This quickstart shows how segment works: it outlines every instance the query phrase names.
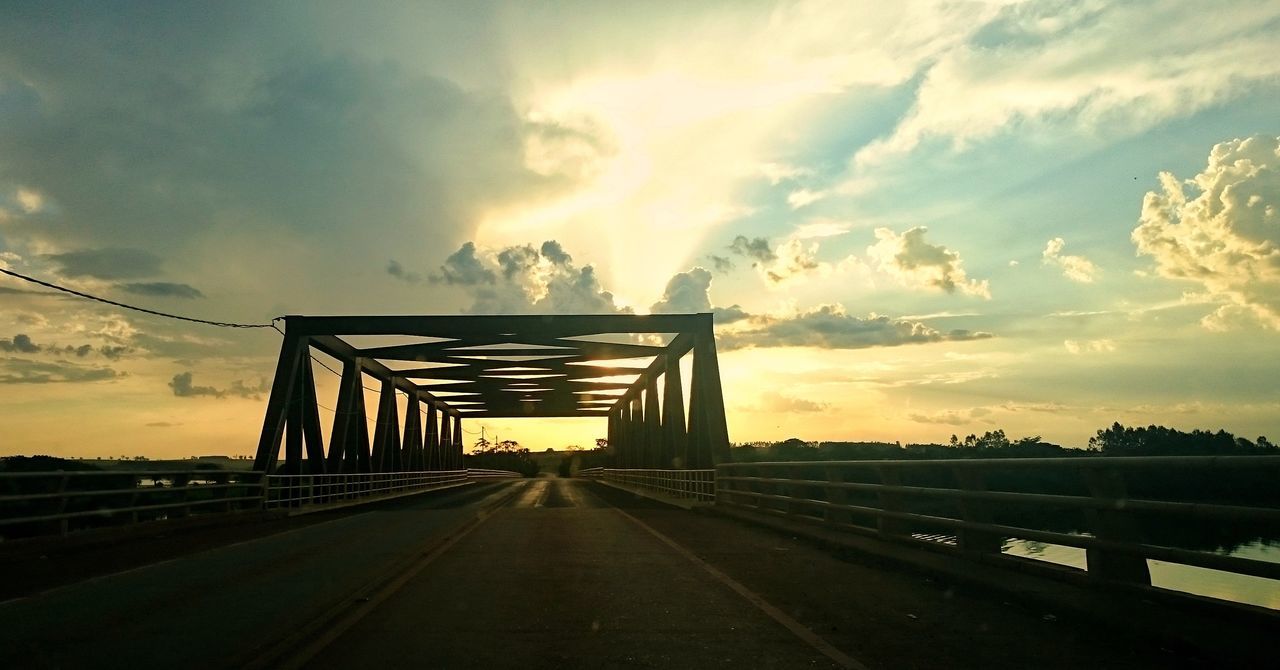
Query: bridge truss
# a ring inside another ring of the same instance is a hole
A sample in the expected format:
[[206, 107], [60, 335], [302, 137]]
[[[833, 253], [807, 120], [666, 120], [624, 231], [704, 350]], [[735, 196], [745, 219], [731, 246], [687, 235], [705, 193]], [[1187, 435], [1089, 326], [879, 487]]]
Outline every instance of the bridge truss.
[[[285, 332], [256, 455], [256, 471], [319, 474], [463, 469], [463, 418], [598, 417], [607, 420], [607, 435], [615, 466], [631, 468], [707, 468], [728, 458], [729, 444], [711, 313], [642, 315], [285, 316]], [[311, 357], [313, 349], [342, 362], [335, 417], [327, 451], [324, 444]], [[379, 383], [374, 435], [368, 434], [363, 377], [369, 376]], [[692, 360], [687, 419], [680, 362], [688, 354]], [[400, 420], [396, 393], [407, 396], [405, 416]], [[395, 341], [359, 347], [377, 336]]]

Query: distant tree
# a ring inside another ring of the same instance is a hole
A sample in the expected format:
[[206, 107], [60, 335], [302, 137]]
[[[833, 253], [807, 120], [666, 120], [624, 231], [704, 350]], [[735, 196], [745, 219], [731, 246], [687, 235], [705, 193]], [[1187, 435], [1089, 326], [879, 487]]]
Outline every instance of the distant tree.
[[604, 438], [596, 438], [595, 441], [596, 449], [604, 449], [608, 447], [609, 443], [608, 439]]

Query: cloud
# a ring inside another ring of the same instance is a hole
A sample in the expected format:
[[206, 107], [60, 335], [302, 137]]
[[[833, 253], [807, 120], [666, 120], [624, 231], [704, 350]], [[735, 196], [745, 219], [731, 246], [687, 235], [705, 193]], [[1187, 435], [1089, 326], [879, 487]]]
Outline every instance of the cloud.
[[990, 299], [989, 281], [985, 280], [978, 281], [967, 278], [960, 255], [939, 245], [932, 245], [925, 241], [926, 227], [913, 227], [900, 235], [887, 228], [877, 228], [874, 233], [879, 241], [867, 249], [868, 256], [878, 263], [878, 269], [892, 276], [905, 286], [915, 288], [930, 288], [952, 293], [958, 292]]
[[1096, 265], [1083, 256], [1065, 255], [1061, 253], [1066, 244], [1062, 237], [1050, 239], [1042, 253], [1042, 262], [1046, 265], [1055, 265], [1061, 268], [1065, 277], [1073, 281], [1084, 283], [1092, 283], [1100, 271]]
[[1076, 355], [1091, 353], [1108, 353], [1116, 351], [1115, 341], [1108, 339], [1080, 340], [1066, 339], [1063, 343], [1065, 349], [1070, 353]]
[[1175, 118], [1184, 117], [1249, 92], [1280, 74], [1280, 61], [1274, 58], [1274, 23], [1280, 16], [1280, 8], [1268, 3], [1222, 2], [1214, 5], [1219, 20], [1205, 20], [1202, 4], [1190, 1], [1162, 3], [1158, 11], [1143, 3], [1010, 3], [992, 17], [983, 17], [972, 39], [940, 53], [923, 67], [912, 106], [890, 134], [859, 149], [853, 164], [866, 169], [913, 151], [931, 139], [956, 151], [1014, 128], [1023, 133], [1042, 132], [1133, 134]]
[[750, 239], [742, 235], [737, 235], [729, 246], [729, 250], [735, 254], [749, 258], [760, 263], [766, 263], [774, 261], [777, 257], [766, 238], [759, 238]]
[[812, 273], [830, 271], [830, 266], [817, 260], [815, 256], [818, 250], [818, 243], [805, 244], [799, 236], [787, 240], [774, 250], [767, 238], [750, 238], [740, 235], [735, 237], [729, 248], [731, 252], [737, 255], [752, 259], [752, 265], [769, 286], [776, 286]]
[[155, 422], [149, 422], [144, 424], [145, 427], [154, 428], [158, 428], [175, 427], [183, 425], [182, 423], [169, 422], [165, 421], [157, 421]]
[[1199, 284], [1207, 299], [1219, 304], [1217, 310], [1201, 319], [1202, 326], [1220, 331], [1254, 322], [1280, 331], [1280, 137], [1256, 136], [1219, 143], [1211, 150], [1206, 168], [1190, 180], [1181, 183], [1171, 172], [1160, 173], [1161, 191], [1146, 193], [1138, 225], [1130, 235], [1140, 255], [1152, 257], [1158, 276]]
[[416, 284], [420, 283], [424, 280], [421, 275], [417, 273], [406, 271], [402, 265], [397, 261], [393, 259], [388, 261], [386, 272], [391, 276], [411, 284]]
[[548, 240], [537, 249], [530, 245], [513, 245], [495, 251], [478, 249], [473, 242], [467, 242], [447, 258], [439, 273], [428, 278], [434, 283], [457, 286], [464, 289], [471, 299], [471, 305], [464, 310], [471, 313], [495, 314], [542, 313], [573, 313], [582, 314], [627, 312], [631, 310], [616, 304], [613, 294], [602, 287], [592, 266], [575, 267], [570, 256], [555, 240]]
[[823, 199], [828, 195], [824, 192], [807, 189], [799, 189], [788, 194], [786, 201], [792, 209], [800, 209]]
[[677, 273], [668, 281], [661, 299], [650, 307], [650, 313], [702, 313], [711, 311], [709, 292], [712, 276], [710, 272], [700, 267], [695, 267], [686, 272]]
[[255, 382], [249, 382], [241, 379], [233, 380], [226, 392], [247, 399], [258, 400], [262, 399], [262, 394], [268, 392], [271, 387], [271, 381], [265, 378], [261, 378]]
[[495, 284], [497, 275], [478, 258], [474, 242], [468, 241], [446, 259], [438, 275], [431, 275], [429, 279], [433, 283], [442, 283], [447, 285], [474, 286], [485, 284]]
[[990, 333], [963, 330], [939, 331], [919, 322], [872, 315], [864, 319], [847, 314], [841, 305], [821, 305], [811, 310], [787, 315], [750, 314], [738, 305], [713, 308], [710, 293], [712, 274], [704, 268], [696, 267], [686, 272], [677, 273], [669, 280], [661, 300], [652, 305], [650, 311], [656, 313], [713, 312], [720, 349], [727, 350], [757, 347], [798, 346], [847, 349], [947, 341], [962, 341], [992, 338]]
[[189, 371], [174, 375], [168, 385], [172, 390], [173, 394], [178, 397], [193, 397], [208, 396], [221, 398], [225, 396], [225, 392], [210, 386], [197, 386], [193, 384], [193, 373]]
[[199, 299], [205, 297], [203, 293], [194, 287], [184, 283], [162, 282], [145, 282], [143, 283], [128, 283], [117, 285], [120, 289], [126, 292], [141, 295], [155, 297], [165, 297], [185, 299]]
[[991, 410], [984, 407], [975, 407], [967, 410], [959, 410], [951, 409], [927, 414], [921, 413], [908, 413], [907, 418], [912, 421], [919, 423], [947, 425], [956, 426], [968, 425], [990, 414]]
[[767, 179], [771, 185], [775, 186], [785, 181], [793, 181], [800, 178], [812, 175], [812, 170], [796, 166], [773, 162], [760, 164], [757, 168], [759, 174]]
[[73, 345], [42, 345], [35, 343], [29, 335], [20, 333], [7, 340], [0, 339], [0, 351], [15, 353], [38, 354], [73, 356], [84, 358], [94, 350], [91, 344]]
[[713, 254], [708, 254], [706, 258], [712, 262], [713, 270], [718, 273], [725, 274], [733, 270], [735, 266], [730, 258], [722, 256], [718, 256]]
[[63, 361], [52, 362], [13, 358], [0, 358], [0, 384], [35, 384], [93, 382], [111, 380], [125, 375], [110, 368], [81, 365]]
[[44, 255], [42, 258], [56, 264], [60, 275], [73, 278], [88, 277], [107, 280], [142, 278], [154, 276], [160, 273], [161, 259], [153, 253], [141, 249], [123, 248], [103, 248]]
[[34, 353], [41, 351], [41, 347], [35, 344], [27, 334], [17, 334], [9, 341], [0, 340], [0, 349], [7, 352]]
[[792, 397], [776, 392], [771, 391], [764, 393], [761, 397], [761, 401], [757, 408], [761, 411], [770, 412], [793, 413], [813, 413], [826, 411], [831, 405], [827, 403]]
[[818, 243], [805, 244], [799, 239], [790, 239], [779, 246], [775, 252], [776, 258], [772, 263], [755, 265], [768, 284], [775, 286], [815, 273], [830, 272], [830, 266], [817, 260]]
[[810, 310], [787, 316], [756, 315], [749, 318], [745, 327], [720, 332], [721, 348], [728, 350], [753, 347], [810, 347], [840, 349], [853, 349], [948, 341], [963, 341], [985, 339], [993, 336], [989, 333], [959, 329], [948, 331], [939, 331], [920, 322], [897, 320], [881, 315], [872, 315], [862, 318], [847, 314], [842, 306], [837, 305], [820, 305]]
[[791, 237], [795, 239], [805, 239], [838, 236], [847, 233], [852, 227], [852, 223], [843, 221], [819, 218], [797, 226]]
[[266, 378], [251, 382], [241, 379], [233, 380], [228, 388], [222, 389], [211, 386], [199, 386], [194, 384], [192, 371], [188, 371], [174, 375], [168, 385], [176, 397], [208, 397], [223, 398], [229, 396], [234, 396], [254, 400], [262, 400], [262, 394], [270, 390], [271, 384]]

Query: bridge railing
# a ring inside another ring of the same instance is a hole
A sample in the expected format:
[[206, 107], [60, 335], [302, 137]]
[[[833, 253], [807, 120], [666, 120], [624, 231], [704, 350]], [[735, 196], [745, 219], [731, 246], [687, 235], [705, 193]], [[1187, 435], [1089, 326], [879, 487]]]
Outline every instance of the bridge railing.
[[254, 471], [200, 470], [167, 471], [133, 470], [59, 471], [45, 472], [0, 472], [0, 541], [51, 535], [62, 535], [83, 530], [228, 512], [362, 502], [378, 497], [391, 497], [458, 485], [477, 480], [522, 477], [518, 472], [484, 469], [447, 471], [318, 475], [267, 475]]
[[[1223, 535], [1259, 537], [1280, 528], [1280, 456], [1207, 457], [1109, 457], [724, 463], [716, 466], [716, 506], [774, 516], [965, 555], [1020, 559], [999, 556], [1006, 541], [1013, 538], [1084, 549], [1090, 578], [1150, 585], [1149, 559], [1280, 580], [1280, 564], [1213, 552]], [[1190, 500], [1169, 499], [1171, 491], [1190, 492]], [[1265, 503], [1234, 504], [1251, 498]]]
[[258, 508], [262, 505], [264, 480], [259, 472], [211, 470], [157, 471], [150, 470], [96, 471], [73, 471], [0, 473], [0, 538], [15, 539], [40, 535], [59, 534], [108, 526]]
[[499, 470], [479, 469], [464, 470], [310, 475], [268, 475], [263, 505], [269, 509], [278, 508], [344, 504], [374, 498], [388, 498], [461, 485], [473, 480], [521, 477], [519, 473]]
[[626, 487], [637, 489], [670, 498], [687, 499], [702, 502], [715, 502], [715, 471], [710, 469], [698, 470], [628, 469], [617, 469], [597, 467], [581, 470], [577, 473], [579, 477], [593, 478]]

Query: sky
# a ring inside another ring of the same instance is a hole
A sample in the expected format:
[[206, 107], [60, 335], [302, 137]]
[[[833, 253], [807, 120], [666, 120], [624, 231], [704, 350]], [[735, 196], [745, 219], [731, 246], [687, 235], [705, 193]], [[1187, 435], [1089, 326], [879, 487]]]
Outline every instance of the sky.
[[[120, 302], [212, 320], [261, 323], [281, 314], [633, 313], [714, 311], [731, 440], [872, 440], [930, 443], [995, 429], [1076, 447], [1110, 423], [1228, 430], [1247, 438], [1280, 436], [1280, 4], [1264, 2], [1129, 1], [735, 2], [357, 3], [0, 3], [0, 266]], [[175, 457], [253, 453], [280, 339], [273, 330], [216, 328], [127, 312], [0, 276], [0, 454]], [[588, 444], [605, 433], [602, 420], [468, 421], [537, 450]], [[320, 403], [331, 408], [338, 380], [317, 367]]]

